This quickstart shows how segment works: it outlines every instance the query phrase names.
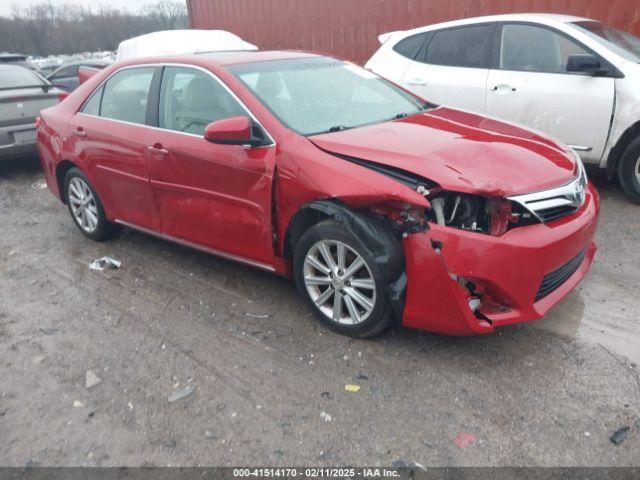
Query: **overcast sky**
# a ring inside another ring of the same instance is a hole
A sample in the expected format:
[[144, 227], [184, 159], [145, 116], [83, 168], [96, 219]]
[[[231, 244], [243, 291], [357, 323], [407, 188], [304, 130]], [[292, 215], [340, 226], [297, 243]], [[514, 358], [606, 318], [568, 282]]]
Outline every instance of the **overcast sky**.
[[[110, 5], [115, 8], [120, 8], [125, 7], [131, 10], [138, 10], [142, 5], [157, 3], [156, 1], [152, 0], [49, 0], [54, 4], [82, 4], [88, 6], [96, 6], [100, 4]], [[0, 0], [0, 15], [5, 16], [11, 15], [13, 5], [17, 5], [22, 7], [26, 7], [32, 4], [43, 3], [43, 0]], [[187, 0], [178, 0], [182, 2]]]

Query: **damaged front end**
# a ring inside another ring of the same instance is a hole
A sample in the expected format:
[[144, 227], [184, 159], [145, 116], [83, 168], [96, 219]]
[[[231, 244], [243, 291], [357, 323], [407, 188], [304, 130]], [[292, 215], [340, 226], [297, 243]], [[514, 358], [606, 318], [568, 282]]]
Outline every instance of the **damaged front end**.
[[[444, 190], [434, 183], [416, 176], [410, 186], [427, 200], [428, 207], [389, 203], [372, 207], [372, 212], [389, 218], [402, 233], [407, 280], [403, 321], [404, 326], [446, 334], [459, 335], [490, 333], [497, 326], [540, 318], [578, 283], [586, 273], [594, 257], [596, 248], [593, 239], [597, 223], [598, 203], [597, 192], [585, 182], [582, 171], [570, 185], [529, 196], [503, 198]], [[563, 215], [550, 218], [543, 211], [559, 211], [557, 205], [562, 203]], [[554, 284], [552, 290], [547, 286], [550, 281]]]

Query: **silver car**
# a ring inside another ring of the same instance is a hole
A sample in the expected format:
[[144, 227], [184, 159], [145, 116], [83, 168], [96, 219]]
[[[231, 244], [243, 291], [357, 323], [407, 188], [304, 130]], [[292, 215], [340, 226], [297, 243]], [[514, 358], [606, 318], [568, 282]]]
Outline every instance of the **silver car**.
[[27, 155], [32, 155], [36, 153], [36, 118], [41, 110], [56, 104], [60, 101], [59, 96], [62, 92], [34, 71], [18, 65], [0, 65], [0, 160], [12, 157]]

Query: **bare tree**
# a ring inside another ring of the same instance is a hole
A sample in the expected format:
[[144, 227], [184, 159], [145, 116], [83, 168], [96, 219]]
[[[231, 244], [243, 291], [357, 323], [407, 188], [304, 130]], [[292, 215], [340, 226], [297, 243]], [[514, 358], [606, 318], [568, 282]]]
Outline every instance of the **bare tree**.
[[114, 50], [122, 40], [154, 31], [189, 27], [185, 3], [169, 0], [162, 0], [158, 4], [147, 6], [135, 12], [124, 9], [118, 9], [102, 4], [95, 9], [75, 4], [54, 5], [49, 1], [25, 7], [14, 5], [10, 17], [0, 16], [0, 51], [8, 51], [38, 55], [65, 54], [102, 50]]

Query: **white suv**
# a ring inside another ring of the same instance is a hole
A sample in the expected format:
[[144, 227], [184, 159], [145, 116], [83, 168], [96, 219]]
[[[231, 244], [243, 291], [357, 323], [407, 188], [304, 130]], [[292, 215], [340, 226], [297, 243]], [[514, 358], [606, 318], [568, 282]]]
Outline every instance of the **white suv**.
[[514, 14], [474, 18], [438, 24], [411, 30], [380, 35], [381, 47], [366, 64], [367, 68], [403, 86], [429, 101], [469, 110], [512, 121], [549, 133], [570, 145], [584, 161], [608, 169], [610, 174], [618, 172], [622, 186], [635, 202], [640, 203], [640, 39], [630, 34], [610, 28], [597, 21], [572, 16], [545, 14]]

